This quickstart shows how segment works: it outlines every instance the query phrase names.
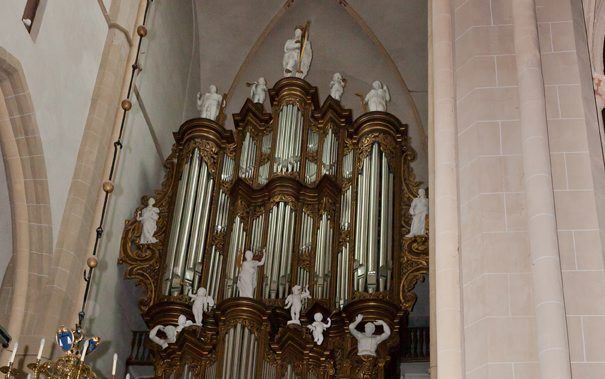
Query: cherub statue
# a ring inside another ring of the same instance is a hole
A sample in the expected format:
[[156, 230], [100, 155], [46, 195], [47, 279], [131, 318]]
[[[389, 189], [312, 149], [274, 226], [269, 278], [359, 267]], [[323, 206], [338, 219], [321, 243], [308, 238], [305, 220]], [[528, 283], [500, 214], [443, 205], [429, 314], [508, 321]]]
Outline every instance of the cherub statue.
[[295, 30], [295, 34], [293, 39], [288, 39], [284, 45], [283, 68], [283, 73], [285, 77], [289, 77], [293, 76], [301, 78], [305, 77], [309, 69], [312, 58], [312, 50], [310, 41], [308, 39], [308, 23], [303, 32], [303, 28], [297, 27]]
[[[150, 340], [161, 346], [164, 350], [171, 343], [176, 342], [177, 331], [175, 327], [171, 325], [165, 326], [161, 325], [157, 325], [150, 331], [149, 336]], [[162, 331], [166, 336], [166, 338], [161, 338], [157, 336], [158, 331]]]
[[258, 267], [264, 265], [266, 255], [263, 250], [262, 260], [258, 261], [253, 260], [253, 251], [247, 250], [244, 255], [245, 258], [242, 262], [238, 278], [237, 286], [239, 291], [239, 296], [253, 298], [255, 289], [257, 284], [257, 273]]
[[201, 113], [201, 117], [216, 121], [221, 107], [223, 102], [223, 96], [217, 93], [217, 87], [214, 85], [209, 85], [209, 92], [202, 96], [200, 92], [198, 92], [197, 97], [197, 108]]
[[[376, 351], [379, 344], [384, 341], [390, 336], [391, 332], [390, 328], [384, 321], [380, 320], [366, 323], [364, 327], [364, 334], [356, 330], [356, 326], [360, 323], [363, 318], [363, 314], [358, 314], [354, 322], [349, 325], [350, 333], [358, 340], [358, 355], [361, 356], [367, 355], [372, 356], [376, 356]], [[374, 335], [375, 325], [382, 325], [385, 331], [380, 335]]]
[[330, 83], [330, 96], [336, 100], [340, 101], [343, 93], [346, 82], [346, 80], [342, 77], [340, 73], [334, 73], [333, 76], [332, 80]]
[[185, 315], [181, 314], [178, 318], [177, 324], [178, 322], [178, 324], [176, 328], [176, 333], [177, 333], [181, 332], [184, 328], [188, 327], [194, 324], [193, 321], [187, 319]]
[[331, 326], [331, 320], [328, 316], [328, 324], [323, 323], [323, 315], [318, 312], [314, 314], [314, 319], [315, 321], [311, 324], [307, 326], [312, 332], [314, 338], [314, 342], [318, 345], [322, 344], [324, 339], [323, 334], [324, 331]]
[[251, 88], [250, 97], [254, 103], [263, 104], [265, 100], [267, 91], [266, 81], [265, 81], [264, 77], [260, 77], [256, 82], [250, 83]]
[[418, 192], [418, 197], [413, 200], [410, 207], [409, 212], [413, 217], [410, 229], [410, 231], [405, 237], [410, 237], [417, 236], [425, 234], [425, 221], [429, 210], [429, 206], [427, 196], [426, 198], [425, 190], [421, 188]]
[[292, 294], [288, 295], [285, 302], [285, 309], [291, 308], [290, 311], [292, 320], [288, 321], [288, 324], [296, 324], [300, 325], [300, 312], [302, 308], [302, 299], [311, 299], [310, 293], [308, 289], [308, 284], [305, 288], [303, 293], [301, 285], [295, 285], [292, 289]]
[[374, 111], [379, 111], [386, 112], [387, 108], [387, 104], [390, 100], [390, 94], [387, 86], [383, 84], [379, 81], [374, 81], [372, 85], [372, 89], [366, 96], [364, 102], [367, 106], [367, 111], [371, 112]]
[[136, 217], [137, 221], [140, 221], [142, 225], [142, 231], [141, 236], [139, 242], [141, 244], [147, 244], [154, 243], [158, 241], [154, 236], [154, 234], [157, 228], [157, 222], [159, 219], [159, 214], [160, 210], [156, 207], [154, 207], [155, 202], [155, 198], [149, 198], [147, 207], [146, 207], [141, 211], [139, 211]]
[[193, 300], [192, 309], [194, 316], [196, 325], [202, 325], [203, 313], [209, 311], [215, 304], [213, 298], [207, 294], [207, 290], [201, 286], [197, 291], [196, 295], [192, 295], [191, 290], [188, 295]]

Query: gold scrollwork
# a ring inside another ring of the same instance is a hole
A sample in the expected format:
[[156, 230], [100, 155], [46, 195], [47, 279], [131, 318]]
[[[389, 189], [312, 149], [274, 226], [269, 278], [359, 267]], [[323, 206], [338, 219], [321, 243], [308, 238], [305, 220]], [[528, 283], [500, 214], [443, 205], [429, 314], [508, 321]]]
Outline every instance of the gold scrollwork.
[[417, 299], [417, 295], [413, 292], [414, 288], [419, 281], [423, 281], [428, 273], [428, 238], [425, 236], [415, 236], [417, 237], [405, 238], [403, 252], [401, 259], [400, 303], [404, 309], [411, 311]]

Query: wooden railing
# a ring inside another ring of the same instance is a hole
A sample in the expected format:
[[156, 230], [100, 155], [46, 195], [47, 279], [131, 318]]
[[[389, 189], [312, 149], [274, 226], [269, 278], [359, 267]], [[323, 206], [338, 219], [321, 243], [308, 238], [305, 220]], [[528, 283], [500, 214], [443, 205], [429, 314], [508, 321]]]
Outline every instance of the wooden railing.
[[430, 332], [429, 327], [411, 327], [407, 329], [407, 335], [404, 336], [404, 352], [403, 356], [404, 362], [424, 362], [430, 360]]
[[127, 366], [140, 366], [153, 365], [153, 360], [149, 349], [146, 344], [148, 340], [149, 331], [133, 331], [132, 334], [131, 351], [126, 363]]

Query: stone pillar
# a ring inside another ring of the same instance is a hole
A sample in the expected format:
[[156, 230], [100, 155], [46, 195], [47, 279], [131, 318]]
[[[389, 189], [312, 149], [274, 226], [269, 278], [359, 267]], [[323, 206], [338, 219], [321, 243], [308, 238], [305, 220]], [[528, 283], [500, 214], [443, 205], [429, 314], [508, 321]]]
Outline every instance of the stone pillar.
[[432, 106], [436, 110], [433, 115], [434, 122], [431, 139], [434, 143], [434, 179], [430, 191], [434, 200], [434, 234], [432, 238], [434, 242], [435, 256], [434, 263], [436, 334], [436, 364], [440, 379], [460, 379], [464, 377], [460, 273], [457, 161], [457, 127], [456, 123], [452, 18], [453, 14], [451, 0], [433, 0], [431, 6], [432, 74], [433, 91]]
[[548, 135], [544, 86], [534, 0], [513, 0], [514, 37], [518, 80], [518, 87], [520, 108], [524, 179], [527, 213], [527, 223], [532, 265], [533, 290], [540, 375], [541, 379], [566, 379], [571, 378], [566, 319], [558, 241]]

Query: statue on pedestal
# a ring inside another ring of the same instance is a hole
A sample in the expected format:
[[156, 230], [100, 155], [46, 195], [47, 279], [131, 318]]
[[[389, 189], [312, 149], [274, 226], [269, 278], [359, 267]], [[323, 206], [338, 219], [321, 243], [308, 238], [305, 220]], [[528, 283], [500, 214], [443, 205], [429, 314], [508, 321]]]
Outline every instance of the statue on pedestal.
[[334, 73], [332, 80], [330, 83], [330, 96], [336, 100], [340, 101], [343, 93], [346, 82], [346, 80], [342, 77], [340, 73]]
[[314, 338], [314, 342], [318, 345], [322, 344], [324, 338], [322, 333], [331, 326], [331, 320], [328, 316], [328, 324], [323, 323], [323, 315], [318, 312], [314, 314], [314, 322], [307, 326], [312, 332]]
[[210, 310], [214, 305], [214, 301], [212, 297], [208, 295], [206, 289], [201, 286], [197, 291], [196, 295], [191, 294], [191, 290], [188, 296], [193, 299], [192, 310], [195, 320], [195, 324], [201, 326], [203, 318], [203, 313]]
[[197, 97], [197, 107], [200, 112], [202, 118], [206, 118], [215, 121], [219, 115], [220, 109], [223, 104], [223, 96], [217, 93], [217, 89], [215, 85], [209, 85], [209, 92], [202, 96], [200, 92], [198, 92]]
[[389, 91], [387, 86], [383, 84], [379, 81], [374, 81], [372, 85], [372, 90], [367, 94], [365, 98], [364, 103], [367, 107], [367, 111], [371, 112], [374, 111], [379, 111], [386, 112], [387, 108], [387, 103], [391, 100]]
[[266, 255], [264, 252], [261, 261], [257, 261], [253, 260], [253, 251], [247, 250], [244, 255], [245, 259], [242, 261], [240, 271], [238, 277], [237, 287], [238, 287], [240, 297], [245, 297], [254, 298], [254, 293], [257, 283], [257, 273], [258, 267], [264, 265]]
[[[379, 344], [384, 341], [390, 336], [391, 332], [390, 328], [384, 321], [380, 320], [366, 323], [364, 327], [364, 334], [356, 330], [356, 326], [360, 323], [363, 318], [363, 314], [358, 314], [355, 321], [349, 325], [350, 333], [358, 340], [358, 355], [361, 356], [367, 355], [372, 356], [376, 356], [376, 351]], [[382, 325], [384, 329], [383, 333], [379, 335], [374, 335], [375, 327], [377, 325]]]
[[293, 39], [288, 39], [284, 45], [283, 70], [283, 76], [288, 77], [295, 76], [293, 77], [303, 78], [307, 75], [312, 58], [312, 51], [311, 44], [308, 38], [309, 21], [304, 27], [297, 27], [295, 30], [295, 34]]
[[410, 231], [405, 237], [409, 237], [425, 235], [425, 220], [429, 210], [428, 199], [426, 196], [424, 189], [419, 189], [418, 197], [413, 200], [410, 207], [409, 212], [413, 217], [412, 223], [411, 224]]
[[285, 302], [285, 309], [292, 308], [290, 309], [291, 315], [291, 320], [286, 323], [289, 324], [296, 324], [300, 325], [300, 312], [302, 308], [302, 299], [311, 299], [310, 293], [308, 289], [308, 284], [305, 288], [305, 290], [303, 293], [301, 285], [295, 285], [292, 289], [292, 294], [288, 295]]
[[257, 81], [252, 83], [248, 83], [251, 87], [250, 97], [254, 103], [263, 104], [265, 100], [267, 91], [266, 81], [265, 81], [264, 77], [260, 77]]
[[136, 217], [137, 221], [140, 221], [142, 225], [142, 231], [139, 243], [142, 244], [147, 244], [154, 243], [158, 241], [154, 236], [154, 234], [157, 228], [157, 222], [159, 219], [159, 214], [160, 210], [156, 207], [154, 207], [155, 202], [155, 198], [148, 198], [148, 206], [141, 211], [139, 211]]

